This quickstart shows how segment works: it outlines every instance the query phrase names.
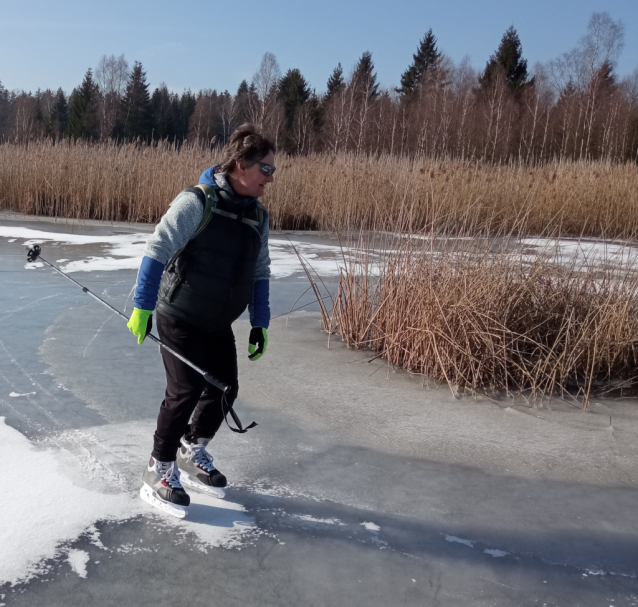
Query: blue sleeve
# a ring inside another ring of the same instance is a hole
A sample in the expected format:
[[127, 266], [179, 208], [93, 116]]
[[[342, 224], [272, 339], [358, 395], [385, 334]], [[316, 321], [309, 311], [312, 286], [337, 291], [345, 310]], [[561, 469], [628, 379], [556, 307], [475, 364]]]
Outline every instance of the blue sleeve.
[[208, 185], [215, 188], [215, 183], [213, 177], [213, 171], [216, 165], [214, 165], [202, 172], [199, 180], [199, 184], [203, 184]]
[[251, 326], [258, 327], [268, 328], [270, 320], [269, 293], [269, 280], [258, 280], [254, 282], [253, 291], [253, 298], [251, 314]]
[[134, 306], [140, 309], [153, 311], [157, 302], [159, 287], [165, 264], [149, 257], [145, 256], [142, 261], [138, 274], [134, 299]]

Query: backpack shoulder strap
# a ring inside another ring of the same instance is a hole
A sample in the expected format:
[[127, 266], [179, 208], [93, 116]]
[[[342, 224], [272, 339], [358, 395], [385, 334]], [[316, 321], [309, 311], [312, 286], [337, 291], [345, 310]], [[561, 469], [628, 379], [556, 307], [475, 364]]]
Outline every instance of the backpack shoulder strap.
[[197, 186], [192, 186], [186, 190], [191, 191], [196, 194], [205, 207], [201, 221], [191, 239], [192, 240], [198, 236], [207, 226], [216, 210], [218, 199], [217, 193], [215, 189], [205, 184], [200, 184]]
[[203, 183], [198, 185], [189, 187], [186, 191], [190, 191], [196, 194], [204, 206], [204, 213], [201, 221], [191, 240], [197, 237], [205, 228], [209, 223], [213, 215], [217, 214], [231, 219], [238, 220], [248, 225], [260, 235], [263, 224], [265, 208], [258, 201], [256, 207], [258, 218], [257, 220], [248, 219], [218, 208], [219, 195], [216, 189]]
[[258, 218], [260, 233], [264, 223], [264, 219], [266, 210], [264, 206], [263, 206], [261, 202], [257, 201], [257, 205], [256, 206], [258, 214]]

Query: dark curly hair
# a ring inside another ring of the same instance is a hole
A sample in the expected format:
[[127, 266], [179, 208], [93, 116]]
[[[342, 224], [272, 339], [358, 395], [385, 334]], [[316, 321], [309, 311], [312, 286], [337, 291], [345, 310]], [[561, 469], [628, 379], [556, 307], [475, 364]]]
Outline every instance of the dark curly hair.
[[236, 169], [236, 162], [240, 162], [242, 166], [249, 167], [264, 158], [269, 152], [276, 153], [275, 144], [268, 138], [259, 133], [256, 127], [252, 124], [246, 123], [237, 128], [232, 134], [229, 143], [222, 149], [223, 157], [219, 169], [221, 173], [230, 174]]

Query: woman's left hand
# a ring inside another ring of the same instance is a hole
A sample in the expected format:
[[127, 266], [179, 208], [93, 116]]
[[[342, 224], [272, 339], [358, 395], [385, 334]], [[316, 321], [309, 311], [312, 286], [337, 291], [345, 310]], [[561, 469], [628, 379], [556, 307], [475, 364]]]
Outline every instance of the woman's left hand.
[[259, 327], [252, 327], [249, 338], [249, 344], [248, 348], [249, 354], [248, 358], [252, 361], [258, 360], [265, 353], [268, 342], [267, 329]]

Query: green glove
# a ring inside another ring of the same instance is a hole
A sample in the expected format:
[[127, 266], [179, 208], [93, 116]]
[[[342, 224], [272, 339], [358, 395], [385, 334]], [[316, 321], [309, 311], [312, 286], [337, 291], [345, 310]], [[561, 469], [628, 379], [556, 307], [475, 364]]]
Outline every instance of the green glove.
[[253, 327], [250, 332], [248, 349], [249, 353], [249, 359], [252, 361], [258, 360], [265, 352], [268, 343], [267, 332], [266, 328], [257, 327]]
[[142, 344], [146, 336], [151, 332], [152, 326], [152, 316], [153, 312], [148, 310], [143, 310], [135, 307], [127, 325], [131, 333], [133, 333], [138, 339], [138, 344]]

